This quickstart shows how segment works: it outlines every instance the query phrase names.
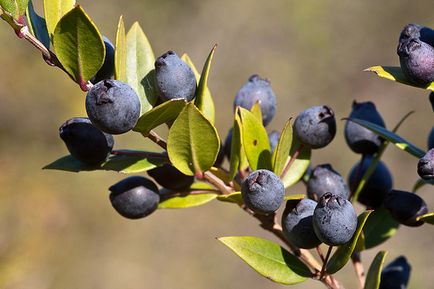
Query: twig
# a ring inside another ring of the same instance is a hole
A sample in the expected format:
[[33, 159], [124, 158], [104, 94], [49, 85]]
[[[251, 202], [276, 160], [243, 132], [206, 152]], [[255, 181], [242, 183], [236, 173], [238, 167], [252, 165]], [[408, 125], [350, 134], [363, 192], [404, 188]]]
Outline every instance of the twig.
[[210, 184], [214, 186], [223, 194], [227, 195], [233, 192], [233, 189], [225, 184], [221, 179], [216, 176], [211, 172], [209, 171], [207, 171], [203, 173], [202, 178], [203, 179], [210, 183]]
[[303, 150], [303, 146], [301, 143], [298, 148], [296, 150], [293, 155], [292, 154], [289, 161], [286, 165], [280, 176], [281, 179], [283, 179], [286, 175], [288, 172], [290, 168], [301, 152], [302, 148]]
[[325, 260], [324, 260], [322, 268], [321, 267], [320, 279], [324, 279], [323, 278], [327, 264], [331, 254], [331, 252], [333, 248], [333, 246], [329, 246], [328, 250], [326, 254]]
[[143, 134], [146, 138], [147, 137], [155, 143], [165, 150], [167, 150], [167, 145], [166, 141], [162, 138], [155, 132], [152, 129], [147, 136]]
[[359, 287], [362, 289], [364, 288], [366, 279], [365, 273], [363, 265], [361, 261], [361, 254], [357, 252], [354, 252], [351, 257], [355, 272], [357, 276], [359, 283]]
[[316, 250], [318, 254], [321, 259], [321, 260], [324, 264], [325, 261], [325, 258], [321, 250], [321, 248], [319, 244], [316, 248]]

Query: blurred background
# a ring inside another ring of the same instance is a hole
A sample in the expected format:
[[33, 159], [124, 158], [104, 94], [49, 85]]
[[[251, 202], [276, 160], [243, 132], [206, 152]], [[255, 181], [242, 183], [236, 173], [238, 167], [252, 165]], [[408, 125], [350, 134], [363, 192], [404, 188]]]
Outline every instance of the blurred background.
[[[85, 115], [84, 94], [61, 70], [47, 66], [38, 53], [29, 43], [19, 40], [5, 22], [0, 22], [0, 288], [15, 289], [71, 289], [208, 288], [280, 288], [284, 287], [261, 277], [214, 238], [221, 236], [252, 235], [274, 239], [259, 228], [257, 222], [235, 206], [216, 202], [201, 207], [182, 210], [160, 210], [143, 220], [133, 221], [124, 219], [112, 208], [108, 198], [108, 187], [126, 176], [111, 172], [71, 173], [41, 170], [43, 166], [66, 154], [67, 150], [58, 135], [58, 127], [68, 118]], [[197, 67], [201, 67], [212, 46], [218, 43], [208, 84], [217, 105], [217, 126], [220, 136], [224, 139], [232, 123], [232, 103], [237, 90], [255, 73], [270, 79], [278, 101], [277, 114], [268, 129], [282, 130], [285, 121], [309, 106], [327, 104], [334, 109], [338, 120], [349, 114], [353, 100], [375, 102], [388, 127], [392, 127], [409, 111], [416, 111], [400, 130], [400, 134], [426, 150], [427, 135], [433, 125], [433, 113], [428, 101], [428, 92], [380, 79], [362, 70], [373, 65], [399, 65], [396, 49], [398, 36], [403, 26], [412, 22], [434, 27], [433, 2], [428, 0], [343, 1], [285, 0], [268, 1], [188, 0], [96, 1], [84, 0], [80, 3], [105, 35], [114, 42], [118, 18], [123, 13], [127, 28], [135, 21], [139, 21], [158, 56], [169, 50], [189, 54]], [[374, 255], [381, 249], [390, 250], [386, 263], [402, 254], [406, 255], [413, 267], [409, 288], [430, 288], [434, 282], [431, 248], [434, 240], [434, 226], [425, 225], [417, 228], [402, 227], [396, 236], [381, 246], [367, 251], [362, 258], [367, 269]], [[339, 121], [336, 139], [325, 149], [313, 152], [312, 165], [328, 162], [345, 177], [358, 158], [346, 145], [343, 136], [344, 121]], [[390, 145], [383, 158], [393, 173], [395, 189], [410, 190], [417, 178], [416, 169], [417, 159], [399, 150]], [[116, 137], [115, 147], [157, 150], [149, 141], [133, 133]], [[352, 266], [348, 265], [336, 276], [349, 288], [357, 288]], [[433, 187], [425, 187], [419, 192], [434, 211]], [[291, 288], [323, 288], [321, 284], [310, 280]], [[304, 186], [296, 186], [287, 193], [304, 193]], [[34, 1], [38, 10], [42, 11], [41, 1]]]

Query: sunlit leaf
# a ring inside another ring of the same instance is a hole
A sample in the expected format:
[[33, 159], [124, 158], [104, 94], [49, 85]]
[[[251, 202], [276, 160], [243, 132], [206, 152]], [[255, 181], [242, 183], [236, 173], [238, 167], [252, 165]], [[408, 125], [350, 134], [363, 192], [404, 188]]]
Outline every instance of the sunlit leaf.
[[406, 85], [413, 86], [425, 89], [434, 91], [434, 82], [431, 83], [426, 85], [418, 85], [411, 82], [406, 78], [400, 67], [382, 66], [376, 66], [368, 68], [364, 70], [368, 72], [373, 72], [380, 77], [383, 78], [401, 83]]
[[241, 192], [236, 192], [226, 195], [220, 195], [216, 198], [220, 201], [225, 202], [235, 203], [240, 205], [243, 204], [242, 195], [241, 197]]
[[44, 16], [46, 20], [47, 29], [49, 34], [50, 38], [53, 36], [56, 26], [62, 17], [71, 10], [73, 9], [76, 3], [75, 0], [44, 0]]
[[422, 221], [429, 224], [434, 225], [434, 212], [430, 212], [432, 213], [428, 213], [418, 217], [417, 220], [418, 221]]
[[117, 29], [115, 51], [114, 56], [115, 60], [114, 64], [115, 64], [114, 78], [123, 82], [127, 82], [126, 73], [126, 62], [127, 58], [126, 37], [125, 27], [124, 25], [123, 16], [120, 16]]
[[367, 275], [365, 284], [364, 289], [378, 289], [380, 285], [381, 275], [382, 268], [387, 254], [387, 251], [380, 251], [375, 257], [370, 266]]
[[199, 206], [210, 202], [216, 198], [219, 195], [215, 193], [209, 193], [209, 191], [194, 191], [190, 195], [189, 193], [181, 194], [171, 197], [165, 198], [161, 201], [158, 206], [159, 209], [179, 209]]
[[244, 149], [242, 143], [242, 137], [241, 122], [240, 117], [238, 112], [239, 108], [237, 108], [235, 114], [233, 127], [231, 144], [230, 157], [230, 179], [232, 180], [236, 175], [236, 173], [245, 169], [248, 167], [248, 163]]
[[304, 175], [309, 166], [310, 162], [311, 154], [311, 149], [306, 146], [302, 146], [293, 132], [292, 137], [291, 149], [288, 156], [283, 170], [280, 177], [286, 189], [287, 188], [297, 183]]
[[262, 123], [262, 113], [260, 103], [258, 100], [252, 107], [250, 110], [255, 117]]
[[292, 130], [291, 119], [288, 119], [283, 130], [281, 134], [277, 145], [273, 153], [272, 160], [273, 170], [276, 175], [280, 175], [282, 172], [288, 160], [288, 156], [290, 152], [292, 141], [292, 136], [293, 134]]
[[270, 280], [278, 283], [290, 285], [300, 283], [312, 276], [311, 272], [306, 265], [279, 245], [271, 241], [256, 237], [248, 236], [234, 236], [230, 237], [222, 237], [217, 239], [224, 244], [236, 254], [245, 262], [260, 274]]

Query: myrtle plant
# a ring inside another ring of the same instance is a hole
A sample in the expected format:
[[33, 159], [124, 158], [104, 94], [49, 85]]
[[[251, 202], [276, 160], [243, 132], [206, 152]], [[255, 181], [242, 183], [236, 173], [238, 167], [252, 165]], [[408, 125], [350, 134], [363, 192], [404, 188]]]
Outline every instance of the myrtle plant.
[[[411, 113], [402, 117], [392, 130], [386, 129], [385, 122], [373, 102], [354, 103], [345, 124], [345, 139], [350, 149], [362, 157], [351, 171], [348, 183], [329, 163], [310, 167], [311, 154], [332, 142], [336, 135], [336, 118], [331, 105], [320, 104], [306, 109], [295, 116], [289, 116], [280, 133], [267, 131], [266, 127], [276, 114], [276, 97], [268, 79], [253, 74], [235, 95], [233, 111], [233, 125], [224, 142], [220, 140], [215, 124], [215, 107], [207, 82], [216, 47], [212, 47], [200, 74], [187, 54], [179, 56], [171, 50], [156, 58], [149, 41], [137, 21], [127, 32], [121, 15], [114, 44], [102, 34], [83, 8], [72, 0], [44, 0], [44, 17], [37, 15], [31, 0], [0, 0], [0, 15], [12, 28], [18, 37], [26, 40], [41, 52], [44, 62], [60, 69], [86, 93], [84, 104], [87, 117], [75, 117], [65, 121], [58, 132], [70, 153], [43, 167], [48, 170], [60, 170], [72, 172], [106, 170], [133, 175], [109, 187], [109, 201], [121, 216], [131, 219], [144, 218], [159, 209], [195, 207], [217, 200], [237, 207], [257, 220], [262, 228], [277, 237], [280, 243], [253, 236], [224, 236], [217, 239], [260, 274], [274, 282], [291, 285], [300, 283], [309, 279], [321, 282], [328, 288], [344, 288], [334, 275], [348, 263], [354, 264], [358, 287], [367, 289], [406, 288], [410, 275], [411, 267], [403, 255], [383, 268], [387, 252], [379, 251], [365, 274], [361, 258], [363, 251], [374, 248], [392, 237], [401, 225], [416, 227], [434, 223], [434, 213], [429, 213], [427, 203], [415, 193], [421, 186], [434, 184], [434, 128], [428, 139], [428, 153], [397, 134], [399, 127]], [[434, 29], [410, 23], [401, 32], [397, 51], [402, 67], [376, 66], [366, 69], [384, 78], [403, 84], [434, 91]], [[381, 158], [389, 143], [418, 159], [417, 170], [420, 176], [411, 193], [394, 187], [391, 173]], [[157, 152], [115, 149], [113, 134], [137, 133], [162, 148]], [[289, 194], [288, 188], [300, 182], [306, 185], [306, 195]], [[168, 126], [168, 136], [165, 140], [154, 131], [158, 126]], [[357, 213], [353, 205], [358, 201], [366, 209]], [[434, 109], [434, 92], [430, 93], [430, 100]], [[282, 207], [281, 219], [275, 217]]]

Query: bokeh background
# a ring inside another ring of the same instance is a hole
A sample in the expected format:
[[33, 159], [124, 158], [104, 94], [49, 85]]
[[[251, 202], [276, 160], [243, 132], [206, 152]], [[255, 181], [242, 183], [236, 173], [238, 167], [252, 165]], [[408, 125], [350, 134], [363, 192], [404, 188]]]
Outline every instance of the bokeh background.
[[[259, 228], [257, 222], [235, 206], [214, 202], [199, 208], [158, 211], [144, 220], [132, 221], [120, 217], [110, 205], [107, 188], [125, 176], [110, 172], [81, 173], [77, 174], [42, 170], [44, 165], [66, 154], [67, 150], [58, 136], [58, 127], [68, 118], [85, 115], [83, 92], [60, 70], [47, 66], [31, 45], [18, 39], [6, 23], [0, 22], [0, 288], [15, 289], [61, 289], [176, 288], [280, 288], [284, 287], [261, 277], [214, 238], [219, 236], [240, 235], [254, 235], [274, 239]], [[128, 28], [134, 21], [139, 21], [152, 44], [157, 57], [168, 50], [187, 52], [200, 68], [214, 43], [219, 45], [214, 58], [209, 84], [217, 105], [217, 127], [223, 139], [232, 123], [232, 104], [234, 95], [251, 74], [256, 73], [271, 80], [278, 99], [278, 113], [268, 129], [281, 130], [286, 119], [313, 105], [329, 104], [334, 110], [338, 119], [348, 115], [353, 100], [373, 100], [390, 128], [411, 109], [417, 112], [401, 127], [400, 134], [426, 150], [426, 137], [433, 125], [433, 114], [428, 101], [428, 92], [381, 79], [362, 71], [367, 67], [380, 64], [399, 65], [396, 49], [399, 32], [405, 24], [413, 22], [434, 27], [433, 1], [388, 0], [382, 1], [280, 0], [270, 1], [186, 0], [98, 1], [82, 0], [81, 4], [99, 27], [102, 33], [114, 41], [118, 17], [123, 14]], [[388, 261], [402, 254], [407, 256], [413, 267], [409, 288], [431, 288], [434, 282], [432, 244], [434, 240], [434, 227], [427, 225], [417, 228], [401, 228], [396, 236], [381, 246], [362, 254], [366, 269], [379, 249], [389, 249]], [[358, 158], [346, 147], [343, 136], [344, 121], [339, 121], [337, 137], [327, 148], [313, 152], [313, 165], [328, 162], [345, 177]], [[395, 188], [410, 191], [416, 179], [416, 159], [390, 145], [384, 157], [394, 176]], [[144, 139], [132, 133], [116, 137], [116, 148], [159, 149]], [[352, 265], [348, 266], [336, 275], [349, 288], [357, 288]], [[434, 202], [432, 186], [419, 191], [433, 210]], [[324, 288], [318, 282], [308, 281], [292, 288]], [[303, 193], [305, 188], [297, 185], [287, 193]], [[40, 12], [42, 1], [34, 1]]]

